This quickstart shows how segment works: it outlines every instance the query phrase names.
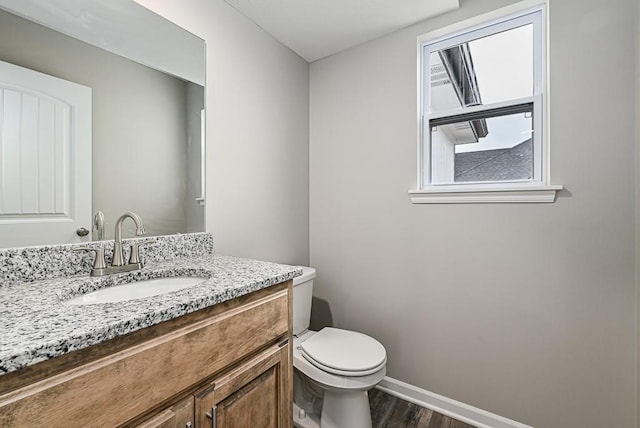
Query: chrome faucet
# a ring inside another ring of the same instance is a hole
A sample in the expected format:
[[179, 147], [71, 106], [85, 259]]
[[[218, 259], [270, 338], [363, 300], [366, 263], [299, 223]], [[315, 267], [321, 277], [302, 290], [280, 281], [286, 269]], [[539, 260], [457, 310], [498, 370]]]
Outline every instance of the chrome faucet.
[[[131, 218], [135, 222], [136, 228], [136, 236], [144, 235], [145, 233], [141, 218], [136, 213], [130, 212], [125, 212], [117, 219], [115, 226], [115, 237], [112, 267], [116, 267], [123, 266], [124, 264], [122, 248], [122, 224], [126, 218]], [[133, 252], [133, 244], [132, 246], [132, 254]], [[130, 259], [130, 265], [132, 262]]]
[[98, 210], [94, 215], [93, 222], [93, 230], [97, 230], [97, 240], [101, 241], [104, 240], [104, 227], [105, 219], [104, 214], [102, 211]]
[[104, 254], [104, 248], [92, 248], [86, 245], [74, 247], [77, 250], [90, 250], [96, 252], [93, 267], [90, 273], [91, 276], [102, 276], [115, 273], [119, 273], [142, 269], [143, 266], [139, 257], [139, 249], [140, 245], [147, 244], [154, 241], [147, 241], [132, 243], [130, 249], [129, 260], [127, 264], [124, 263], [122, 243], [122, 224], [127, 218], [131, 218], [135, 222], [136, 228], [136, 235], [143, 235], [145, 232], [140, 216], [132, 212], [125, 212], [117, 220], [115, 226], [115, 236], [113, 256], [111, 266], [106, 266]]

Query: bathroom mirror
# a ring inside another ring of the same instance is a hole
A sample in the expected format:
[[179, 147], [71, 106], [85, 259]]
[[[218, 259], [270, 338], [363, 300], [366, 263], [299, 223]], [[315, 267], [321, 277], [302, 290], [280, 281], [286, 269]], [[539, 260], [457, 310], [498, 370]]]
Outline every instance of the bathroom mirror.
[[[131, 0], [0, 0], [0, 61], [89, 88], [91, 97], [90, 160], [79, 164], [90, 164], [86, 178], [71, 170], [59, 175], [61, 182], [71, 185], [91, 182], [91, 199], [71, 213], [80, 217], [78, 225], [92, 232], [95, 212], [104, 213], [103, 239], [112, 239], [114, 225], [119, 215], [126, 211], [134, 211], [142, 217], [148, 236], [204, 231], [204, 64], [205, 46], [203, 40]], [[10, 247], [86, 241], [99, 238], [96, 230], [84, 237], [77, 235], [76, 227], [55, 238], [43, 236], [64, 221], [53, 209], [43, 208], [47, 196], [32, 196], [51, 184], [45, 173], [37, 169], [45, 160], [56, 156], [40, 152], [31, 163], [25, 163], [27, 149], [19, 148], [14, 162], [4, 154], [0, 168], [17, 171], [14, 175], [33, 184], [28, 187], [6, 179], [0, 190], [0, 224], [7, 223], [9, 229], [0, 230], [0, 247]], [[13, 191], [17, 202], [11, 210], [6, 200]], [[44, 227], [32, 219], [39, 216], [51, 220]], [[125, 222], [125, 236], [132, 236], [133, 225]], [[9, 98], [0, 91], [0, 103]], [[44, 214], [33, 213], [39, 208]], [[34, 199], [30, 206], [25, 200]]]

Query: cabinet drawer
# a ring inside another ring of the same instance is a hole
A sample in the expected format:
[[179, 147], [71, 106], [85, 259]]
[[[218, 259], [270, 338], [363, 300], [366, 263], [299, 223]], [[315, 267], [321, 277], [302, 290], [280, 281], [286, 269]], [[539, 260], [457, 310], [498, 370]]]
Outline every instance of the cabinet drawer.
[[113, 426], [124, 423], [152, 407], [193, 386], [236, 361], [288, 333], [289, 305], [287, 290], [282, 290], [188, 326], [79, 367], [0, 396], [0, 427], [23, 426]]

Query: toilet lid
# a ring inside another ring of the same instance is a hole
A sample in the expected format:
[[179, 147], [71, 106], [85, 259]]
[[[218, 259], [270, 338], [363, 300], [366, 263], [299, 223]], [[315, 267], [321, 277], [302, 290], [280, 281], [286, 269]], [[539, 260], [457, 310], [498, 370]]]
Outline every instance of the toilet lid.
[[328, 327], [321, 330], [300, 344], [303, 356], [315, 365], [330, 372], [343, 375], [360, 375], [377, 371], [380, 367], [386, 363], [386, 350], [378, 341], [362, 333]]

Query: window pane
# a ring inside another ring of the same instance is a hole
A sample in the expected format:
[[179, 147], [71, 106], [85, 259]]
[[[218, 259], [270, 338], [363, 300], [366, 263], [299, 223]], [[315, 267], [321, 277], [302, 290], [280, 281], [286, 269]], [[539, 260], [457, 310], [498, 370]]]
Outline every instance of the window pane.
[[482, 105], [533, 96], [533, 24], [523, 26], [481, 38], [449, 48], [433, 52], [429, 55], [430, 75], [430, 113], [478, 105]]
[[431, 127], [431, 136], [432, 184], [447, 184], [469, 182], [493, 182], [531, 180], [533, 176], [533, 116], [530, 110], [524, 113], [508, 114], [486, 118], [480, 118]]

